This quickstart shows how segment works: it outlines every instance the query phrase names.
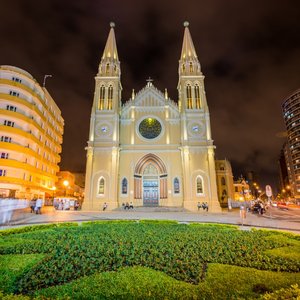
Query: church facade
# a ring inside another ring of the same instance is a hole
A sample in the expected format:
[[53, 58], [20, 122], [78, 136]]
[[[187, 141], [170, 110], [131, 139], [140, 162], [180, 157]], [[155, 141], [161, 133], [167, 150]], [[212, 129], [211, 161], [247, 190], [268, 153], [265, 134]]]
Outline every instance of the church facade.
[[217, 191], [213, 141], [211, 136], [210, 117], [204, 87], [204, 78], [189, 30], [188, 24], [186, 21], [181, 56], [179, 62], [178, 101], [171, 100], [166, 91], [160, 92], [149, 79], [144, 88], [137, 93], [133, 91], [131, 99], [122, 105], [121, 98], [122, 89], [120, 64], [117, 49], [113, 22], [110, 31], [96, 77], [95, 91], [91, 115], [89, 139], [87, 149], [85, 197], [83, 209], [88, 210], [100, 210], [106, 202], [108, 211], [120, 207], [123, 203], [132, 202], [133, 206], [145, 206], [182, 207], [188, 210], [195, 211], [198, 203], [208, 202], [210, 212], [217, 212], [221, 210], [218, 200]]

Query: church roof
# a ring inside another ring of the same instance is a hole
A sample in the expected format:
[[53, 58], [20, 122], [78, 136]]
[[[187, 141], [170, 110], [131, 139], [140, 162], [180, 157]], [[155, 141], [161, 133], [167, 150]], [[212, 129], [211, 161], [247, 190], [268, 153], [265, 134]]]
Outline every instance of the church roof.
[[114, 29], [115, 25], [112, 21], [110, 24], [110, 26], [111, 28], [109, 33], [105, 48], [102, 56], [102, 60], [105, 59], [112, 59], [118, 61], [118, 55], [116, 42]]
[[184, 22], [185, 29], [184, 34], [183, 45], [182, 47], [181, 58], [179, 59], [184, 60], [193, 58], [191, 59], [197, 59], [197, 56], [193, 42], [188, 26], [189, 26], [189, 24], [188, 22]]
[[132, 98], [124, 104], [122, 110], [122, 114], [126, 114], [126, 113], [133, 105], [136, 109], [140, 109], [144, 111], [152, 111], [164, 109], [167, 104], [173, 112], [177, 115], [178, 113], [178, 107], [177, 103], [172, 100], [168, 97], [166, 99], [166, 94], [157, 89], [152, 82], [148, 80], [146, 86], [134, 95], [134, 98]]

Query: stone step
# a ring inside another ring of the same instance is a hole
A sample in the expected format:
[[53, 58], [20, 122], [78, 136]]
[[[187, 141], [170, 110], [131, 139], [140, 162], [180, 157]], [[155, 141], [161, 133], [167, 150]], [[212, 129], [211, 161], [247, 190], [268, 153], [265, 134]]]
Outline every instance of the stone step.
[[[129, 209], [129, 211], [142, 212], [185, 212], [189, 211], [182, 207], [163, 207], [165, 206], [151, 207], [140, 206], [136, 207], [132, 208], [134, 209]], [[124, 211], [124, 208], [123, 207], [119, 207], [119, 208], [113, 210], [116, 211]], [[125, 210], [126, 212], [127, 210], [127, 209]]]

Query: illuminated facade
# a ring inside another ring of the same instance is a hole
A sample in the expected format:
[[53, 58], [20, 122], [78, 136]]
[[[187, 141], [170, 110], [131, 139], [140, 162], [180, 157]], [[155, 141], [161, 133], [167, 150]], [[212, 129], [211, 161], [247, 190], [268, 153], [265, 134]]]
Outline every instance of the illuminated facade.
[[34, 197], [43, 197], [51, 195], [57, 180], [56, 174], [59, 170], [58, 164], [60, 161], [60, 156], [64, 121], [61, 115], [61, 112], [48, 92], [44, 87], [41, 87], [31, 75], [22, 69], [16, 67], [4, 65], [0, 67], [0, 181], [0, 197], [4, 197], [23, 198], [30, 199]]
[[217, 160], [215, 161], [216, 169], [216, 175], [217, 185], [218, 197], [221, 207], [227, 207], [228, 205], [228, 199], [234, 199], [234, 192], [233, 177], [231, 165], [229, 161], [227, 160]]
[[116, 44], [114, 29], [112, 24], [108, 38], [95, 80], [96, 84], [90, 124], [90, 132], [87, 150], [86, 180], [84, 209], [91, 210], [100, 210], [105, 201], [108, 205], [108, 209], [114, 209], [127, 202], [132, 202], [134, 206], [150, 206], [183, 207], [189, 210], [197, 210], [197, 202], [207, 202], [211, 212], [219, 212], [221, 209], [218, 201], [214, 155], [215, 146], [211, 137], [210, 118], [204, 87], [204, 78], [186, 21], [181, 56], [179, 62], [178, 102], [171, 100], [166, 90], [162, 92], [155, 87], [151, 79], [147, 80], [146, 86], [136, 94], [133, 90], [131, 99], [122, 106], [121, 97], [122, 87], [120, 77], [121, 73]]
[[287, 131], [287, 142], [284, 149], [284, 153], [287, 167], [289, 182], [291, 189], [292, 194], [297, 198], [300, 198], [300, 89], [297, 90], [284, 100], [282, 107], [284, 119]]

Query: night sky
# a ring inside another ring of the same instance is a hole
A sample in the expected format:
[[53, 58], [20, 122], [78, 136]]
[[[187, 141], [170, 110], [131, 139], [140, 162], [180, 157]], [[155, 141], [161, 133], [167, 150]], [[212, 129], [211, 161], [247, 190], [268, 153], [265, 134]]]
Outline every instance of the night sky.
[[129, 0], [125, 1], [101, 0], [20, 0], [6, 1], [2, 0], [0, 7], [1, 14], [0, 21], [0, 64], [17, 66], [29, 72], [42, 85], [44, 74], [53, 74], [52, 78], [47, 79], [47, 88], [62, 112], [65, 125], [61, 170], [85, 171], [85, 148], [88, 137], [90, 118], [94, 89], [94, 80], [112, 21], [116, 23], [115, 30], [122, 74], [123, 102], [130, 97], [132, 88], [138, 91], [146, 85], [146, 80], [150, 75], [154, 80], [154, 85], [163, 91], [167, 88], [172, 99], [177, 100], [178, 62], [180, 57], [184, 28], [182, 24], [187, 20], [204, 75], [207, 98], [211, 116], [212, 135], [216, 146], [216, 158], [221, 159], [227, 158], [232, 164], [235, 177], [248, 170], [256, 171], [262, 184], [270, 183], [274, 186], [277, 182], [278, 170], [277, 160], [284, 139], [280, 133], [285, 130], [281, 109], [283, 99], [300, 87], [300, 1], [256, 0], [243, 1], [239, 0], [181, 1]]

